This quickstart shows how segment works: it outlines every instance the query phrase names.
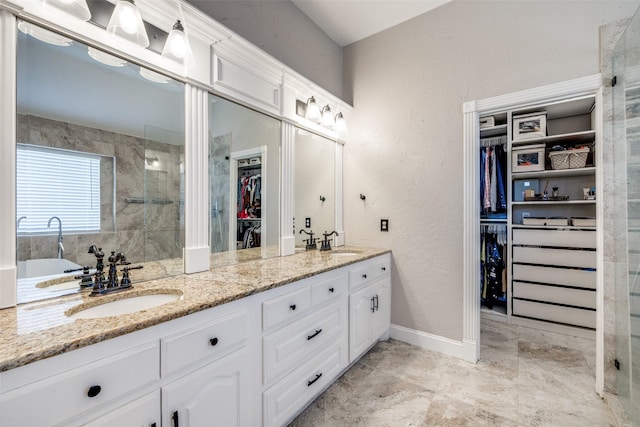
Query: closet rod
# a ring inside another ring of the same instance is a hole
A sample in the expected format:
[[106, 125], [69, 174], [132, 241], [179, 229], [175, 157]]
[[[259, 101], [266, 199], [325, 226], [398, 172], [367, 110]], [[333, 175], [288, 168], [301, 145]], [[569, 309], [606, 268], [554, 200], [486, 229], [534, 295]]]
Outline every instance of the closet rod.
[[499, 145], [506, 145], [507, 141], [507, 139], [506, 135], [502, 135], [502, 136], [483, 138], [480, 139], [480, 146], [483, 147], [489, 147]]

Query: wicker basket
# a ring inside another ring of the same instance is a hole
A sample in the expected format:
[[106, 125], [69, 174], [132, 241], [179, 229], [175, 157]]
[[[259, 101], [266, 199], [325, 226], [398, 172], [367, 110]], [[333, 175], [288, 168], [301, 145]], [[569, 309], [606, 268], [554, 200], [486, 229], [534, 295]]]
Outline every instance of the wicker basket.
[[586, 166], [586, 162], [589, 152], [589, 148], [581, 148], [579, 149], [574, 149], [563, 151], [550, 152], [549, 155], [551, 162], [552, 169], [556, 170], [561, 169], [566, 169], [583, 168]]

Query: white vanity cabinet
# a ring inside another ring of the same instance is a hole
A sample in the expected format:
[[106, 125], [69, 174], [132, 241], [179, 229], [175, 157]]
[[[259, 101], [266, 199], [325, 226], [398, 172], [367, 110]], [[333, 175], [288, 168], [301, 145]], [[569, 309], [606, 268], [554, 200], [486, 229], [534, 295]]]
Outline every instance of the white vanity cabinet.
[[160, 427], [160, 401], [160, 391], [156, 390], [133, 401], [123, 406], [110, 411], [104, 415], [97, 418], [82, 425], [88, 427], [107, 427], [120, 426], [143, 427]]
[[350, 272], [350, 285], [351, 293], [349, 299], [349, 309], [350, 313], [349, 326], [349, 361], [354, 362], [370, 347], [389, 331], [390, 325], [390, 299], [391, 295], [390, 256], [386, 255], [363, 263], [360, 267]]

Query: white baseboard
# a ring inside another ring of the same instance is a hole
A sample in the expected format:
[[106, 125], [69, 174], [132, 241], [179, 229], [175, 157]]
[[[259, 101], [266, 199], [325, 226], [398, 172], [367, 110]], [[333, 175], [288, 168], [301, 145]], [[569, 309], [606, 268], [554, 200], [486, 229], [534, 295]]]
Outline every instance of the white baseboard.
[[437, 352], [462, 359], [473, 363], [477, 363], [476, 342], [470, 342], [458, 341], [443, 337], [403, 327], [398, 325], [392, 324], [390, 334], [391, 338], [411, 344], [429, 350]]

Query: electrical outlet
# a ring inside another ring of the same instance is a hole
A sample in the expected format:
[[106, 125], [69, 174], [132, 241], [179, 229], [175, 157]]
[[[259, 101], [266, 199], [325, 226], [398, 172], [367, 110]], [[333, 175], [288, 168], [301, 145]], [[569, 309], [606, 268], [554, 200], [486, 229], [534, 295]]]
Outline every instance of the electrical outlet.
[[311, 218], [307, 217], [306, 219], [305, 217], [305, 226], [306, 228], [310, 228], [311, 226]]
[[530, 212], [523, 212], [522, 215], [523, 218], [530, 217]]
[[380, 231], [383, 232], [388, 232], [389, 230], [389, 220], [387, 219], [381, 219], [380, 227]]

